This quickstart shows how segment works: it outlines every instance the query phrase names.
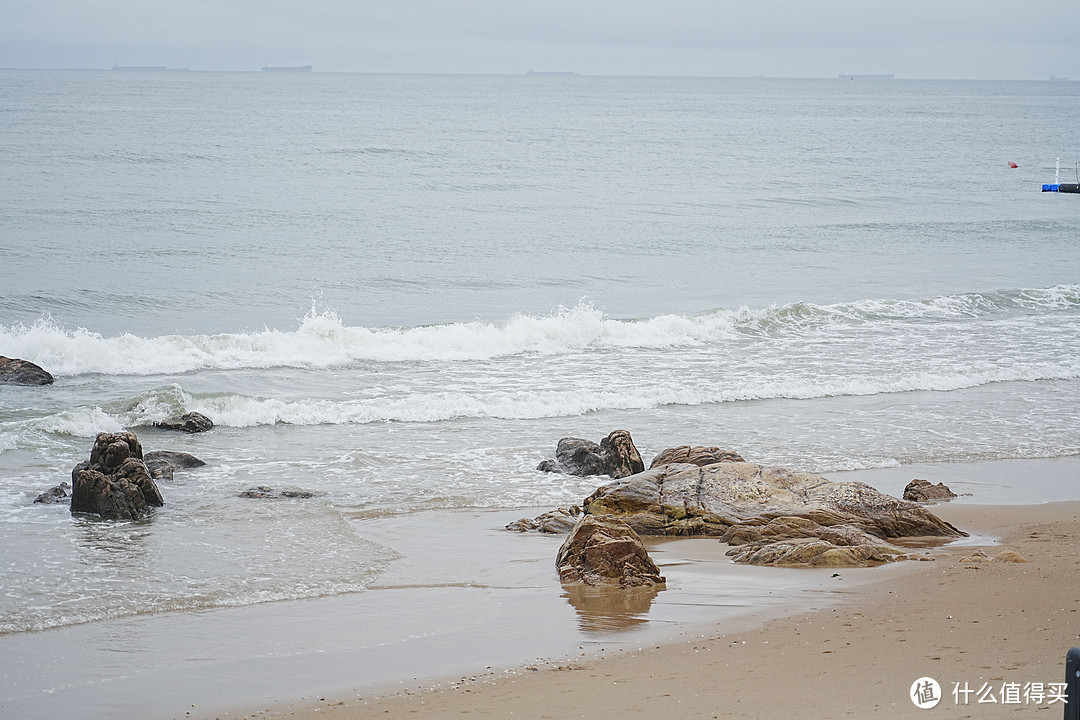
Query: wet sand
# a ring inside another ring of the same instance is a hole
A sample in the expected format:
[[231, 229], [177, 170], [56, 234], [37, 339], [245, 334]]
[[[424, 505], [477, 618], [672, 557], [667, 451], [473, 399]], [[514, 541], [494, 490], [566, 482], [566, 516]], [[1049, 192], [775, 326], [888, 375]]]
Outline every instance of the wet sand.
[[[961, 503], [936, 505], [935, 513], [976, 535], [970, 542], [931, 551], [935, 561], [901, 563], [884, 571], [881, 582], [847, 586], [852, 570], [837, 571], [835, 594], [844, 602], [770, 619], [764, 614], [726, 618], [674, 643], [638, 643], [605, 650], [600, 659], [564, 660], [486, 671], [427, 686], [418, 682], [392, 693], [351, 692], [308, 703], [268, 706], [257, 717], [337, 720], [465, 717], [564, 718], [686, 717], [701, 718], [825, 718], [848, 717], [905, 718], [921, 716], [909, 696], [916, 679], [932, 676], [939, 683], [941, 699], [932, 716], [953, 718], [1060, 717], [1062, 704], [1052, 701], [1051, 683], [1064, 682], [1064, 654], [1080, 640], [1080, 501], [1021, 506], [983, 506]], [[1022, 554], [1027, 563], [993, 562], [974, 553], [980, 547], [991, 558], [1008, 549]], [[1047, 694], [1039, 702], [1037, 682]]]

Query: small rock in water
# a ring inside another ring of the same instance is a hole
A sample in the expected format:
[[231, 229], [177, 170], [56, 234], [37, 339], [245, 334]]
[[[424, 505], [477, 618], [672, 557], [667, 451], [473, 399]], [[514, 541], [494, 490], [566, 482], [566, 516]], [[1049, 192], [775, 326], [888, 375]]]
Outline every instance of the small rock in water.
[[278, 490], [265, 486], [259, 486], [242, 491], [238, 497], [257, 499], [307, 499], [315, 497], [315, 493], [310, 491], [302, 490]]
[[179, 422], [155, 422], [153, 426], [161, 429], [181, 431], [191, 433], [196, 433], [208, 431], [214, 427], [214, 423], [206, 416], [197, 412], [189, 412], [182, 416]]
[[610, 586], [626, 588], [665, 584], [666, 580], [648, 554], [640, 538], [629, 525], [615, 517], [586, 515], [577, 524], [558, 552], [556, 563], [561, 582], [566, 583], [580, 582], [591, 586]]
[[70, 483], [63, 482], [58, 485], [45, 492], [41, 493], [34, 501], [34, 503], [45, 504], [52, 504], [69, 502], [69, 495], [67, 491], [71, 488]]

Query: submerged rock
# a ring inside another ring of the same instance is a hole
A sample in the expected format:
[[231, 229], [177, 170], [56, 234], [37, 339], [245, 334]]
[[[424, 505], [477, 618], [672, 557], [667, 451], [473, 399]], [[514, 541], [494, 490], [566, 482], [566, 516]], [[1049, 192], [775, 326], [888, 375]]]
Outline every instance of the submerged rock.
[[710, 465], [720, 462], [745, 462], [740, 454], [730, 451], [726, 451], [714, 446], [709, 447], [685, 445], [666, 449], [654, 457], [650, 465], [650, 469], [661, 465], [675, 463], [685, 463], [700, 466]]
[[53, 504], [70, 502], [68, 490], [72, 487], [68, 482], [61, 482], [60, 484], [38, 495], [34, 502], [38, 504]]
[[0, 356], [0, 384], [8, 383], [13, 384], [39, 386], [51, 384], [55, 381], [52, 375], [36, 364], [25, 360]]
[[929, 502], [939, 500], [948, 500], [959, 496], [954, 493], [946, 486], [940, 482], [935, 485], [926, 480], [918, 479], [913, 479], [905, 488], [902, 499], [914, 502]]
[[581, 509], [575, 505], [569, 508], [560, 508], [540, 515], [533, 519], [525, 518], [512, 522], [505, 526], [505, 529], [520, 532], [534, 531], [549, 534], [565, 534], [571, 530], [581, 516]]
[[191, 433], [196, 433], [208, 431], [214, 427], [214, 423], [209, 418], [202, 414], [197, 412], [189, 412], [182, 416], [179, 422], [155, 422], [153, 427], [169, 430], [181, 431]]
[[556, 472], [577, 476], [608, 475], [614, 478], [621, 478], [644, 470], [644, 465], [628, 431], [624, 430], [616, 430], [611, 433], [598, 444], [588, 440], [577, 438], [562, 438], [557, 445], [555, 460], [544, 460], [536, 469], [547, 472]]
[[206, 466], [205, 462], [194, 456], [187, 453], [171, 451], [154, 451], [145, 454], [144, 461], [152, 477], [156, 480], [173, 480], [175, 470]]
[[96, 514], [106, 520], [133, 520], [150, 514], [154, 507], [163, 506], [164, 501], [143, 460], [142, 449], [135, 433], [98, 433], [88, 462], [81, 463], [72, 470], [72, 489], [71, 512]]
[[278, 490], [265, 486], [258, 486], [242, 491], [238, 497], [256, 499], [307, 499], [315, 497], [316, 493], [309, 491], [297, 489], [283, 490]]
[[665, 584], [666, 580], [648, 554], [640, 538], [630, 526], [613, 516], [586, 515], [577, 524], [558, 552], [556, 566], [562, 584], [581, 583], [592, 586], [609, 586], [627, 588]]

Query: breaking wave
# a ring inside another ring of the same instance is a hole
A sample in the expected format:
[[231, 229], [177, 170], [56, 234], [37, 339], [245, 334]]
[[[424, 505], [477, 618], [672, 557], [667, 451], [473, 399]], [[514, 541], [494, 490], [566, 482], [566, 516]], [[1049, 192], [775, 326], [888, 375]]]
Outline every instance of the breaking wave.
[[64, 328], [46, 316], [32, 325], [0, 326], [0, 346], [5, 354], [37, 362], [58, 377], [91, 374], [144, 376], [178, 374], [201, 370], [260, 369], [278, 367], [323, 368], [362, 363], [383, 363], [485, 360], [524, 354], [551, 356], [594, 350], [635, 349], [660, 350], [725, 343], [747, 338], [850, 330], [889, 331], [905, 324], [929, 322], [962, 322], [987, 318], [1039, 316], [1080, 309], [1080, 285], [1061, 285], [1047, 288], [940, 296], [921, 300], [866, 300], [834, 304], [798, 303], [757, 308], [720, 309], [695, 315], [670, 314], [638, 320], [613, 319], [587, 303], [541, 315], [517, 315], [502, 325], [478, 321], [403, 328], [371, 328], [347, 325], [334, 310], [310, 311], [293, 331], [266, 329], [255, 333], [145, 337], [128, 334], [106, 337], [84, 328]]

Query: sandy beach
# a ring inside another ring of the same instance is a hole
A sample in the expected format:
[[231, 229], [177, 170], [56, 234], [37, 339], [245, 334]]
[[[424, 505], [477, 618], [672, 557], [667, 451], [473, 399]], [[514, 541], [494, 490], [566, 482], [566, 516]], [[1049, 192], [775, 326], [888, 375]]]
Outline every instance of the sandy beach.
[[[934, 561], [902, 563], [904, 571], [885, 580], [852, 588], [844, 604], [766, 621], [741, 618], [677, 643], [616, 650], [602, 659], [502, 670], [384, 696], [326, 697], [305, 707], [275, 706], [246, 717], [351, 720], [366, 718], [514, 717], [519, 718], [607, 718], [677, 716], [699, 718], [857, 717], [910, 718], [922, 712], [908, 697], [914, 682], [921, 677], [935, 678], [942, 690], [933, 716], [956, 718], [992, 718], [1008, 716], [1058, 717], [1063, 705], [1054, 700], [1052, 683], [1063, 683], [1065, 652], [1080, 644], [1080, 598], [1075, 581], [1080, 567], [1080, 502], [1066, 502], [1024, 506], [937, 505], [934, 512], [958, 526], [1000, 541], [981, 547], [989, 558], [976, 556], [974, 544], [931, 551]], [[1026, 563], [993, 562], [989, 560], [1007, 549], [1022, 554]]]

